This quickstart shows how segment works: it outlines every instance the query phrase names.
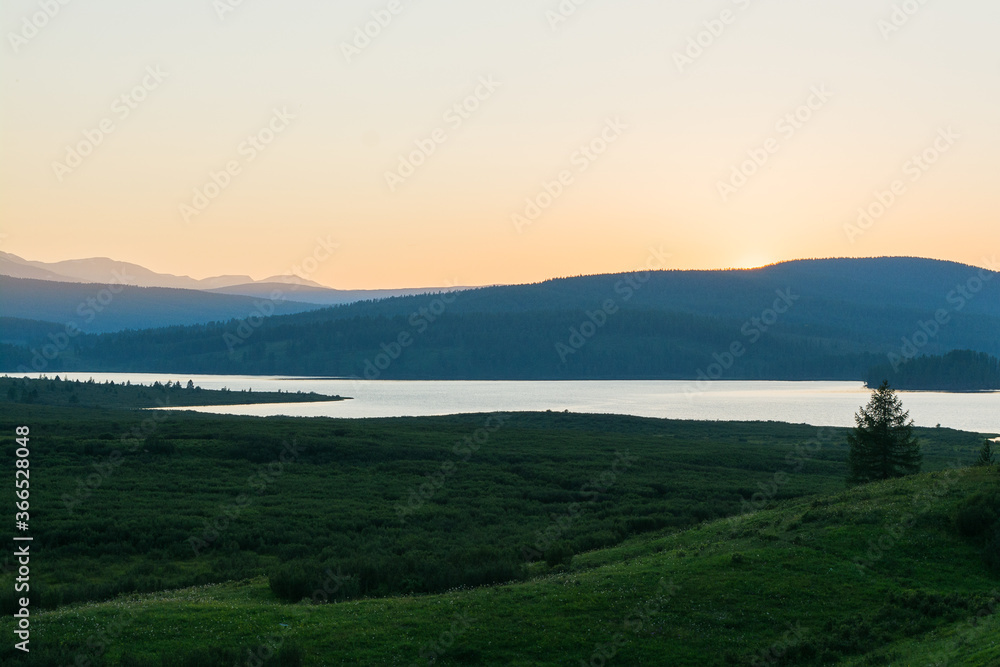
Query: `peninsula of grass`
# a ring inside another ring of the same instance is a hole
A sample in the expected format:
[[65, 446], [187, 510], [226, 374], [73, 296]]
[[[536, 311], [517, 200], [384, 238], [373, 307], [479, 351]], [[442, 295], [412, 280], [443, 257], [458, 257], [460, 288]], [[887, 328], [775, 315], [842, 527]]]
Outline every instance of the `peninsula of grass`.
[[66, 380], [56, 376], [51, 379], [34, 379], [3, 376], [0, 380], [0, 403], [18, 403], [51, 406], [72, 406], [135, 409], [167, 407], [220, 406], [255, 404], [322, 402], [348, 400], [343, 397], [325, 395], [313, 392], [264, 392], [248, 390], [212, 390], [199, 387], [189, 380], [185, 384], [180, 381], [145, 385], [126, 383]]

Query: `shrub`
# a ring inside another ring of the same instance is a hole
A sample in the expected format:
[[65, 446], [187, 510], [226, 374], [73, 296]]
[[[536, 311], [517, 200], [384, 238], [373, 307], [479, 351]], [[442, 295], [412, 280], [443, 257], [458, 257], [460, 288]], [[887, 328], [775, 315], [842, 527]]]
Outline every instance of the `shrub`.
[[281, 600], [292, 602], [297, 602], [302, 599], [310, 596], [315, 588], [319, 567], [314, 563], [303, 561], [295, 561], [280, 565], [268, 574], [269, 585], [273, 593]]
[[984, 535], [1000, 521], [1000, 493], [995, 492], [991, 494], [978, 493], [963, 501], [958, 510], [955, 520], [955, 525], [962, 536], [969, 538], [977, 538]]
[[561, 564], [568, 567], [571, 563], [574, 555], [572, 548], [567, 542], [560, 542], [551, 546], [545, 553], [545, 561], [551, 568]]
[[991, 530], [987, 538], [986, 544], [984, 548], [984, 560], [988, 568], [995, 573], [1000, 574], [1000, 525], [995, 525]]

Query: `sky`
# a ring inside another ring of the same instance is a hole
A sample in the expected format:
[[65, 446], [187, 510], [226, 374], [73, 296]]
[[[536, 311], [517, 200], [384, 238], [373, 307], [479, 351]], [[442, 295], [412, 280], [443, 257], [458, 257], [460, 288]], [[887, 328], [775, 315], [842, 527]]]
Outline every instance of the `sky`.
[[269, 1], [265, 0], [5, 0], [0, 7], [0, 250], [43, 262], [101, 255], [192, 278], [245, 273], [257, 278], [290, 273], [342, 289], [522, 283], [563, 276], [637, 270], [748, 267], [797, 258], [899, 255], [933, 257], [982, 266], [1000, 251], [997, 217], [1000, 140], [1000, 4], [992, 0], [716, 0], [502, 0]]

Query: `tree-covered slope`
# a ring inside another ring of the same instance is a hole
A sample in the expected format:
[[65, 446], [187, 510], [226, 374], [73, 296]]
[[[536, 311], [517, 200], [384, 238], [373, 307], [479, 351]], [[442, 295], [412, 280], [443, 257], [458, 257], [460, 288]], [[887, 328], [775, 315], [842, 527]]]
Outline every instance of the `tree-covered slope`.
[[[93, 333], [203, 323], [247, 317], [262, 310], [261, 299], [245, 296], [218, 294], [199, 290], [133, 286], [118, 284], [85, 284], [14, 278], [0, 275], [0, 317], [56, 323], [60, 330]], [[315, 309], [317, 305], [265, 298], [264, 314], [286, 314]]]
[[990, 271], [953, 263], [906, 258], [805, 260], [746, 271], [673, 271], [567, 278], [531, 285], [482, 288], [447, 294], [391, 298], [279, 317], [247, 316], [219, 323], [74, 338], [54, 359], [38, 359], [29, 346], [0, 348], [0, 369], [97, 370], [358, 376], [375, 379], [863, 379], [868, 369], [910, 349], [927, 355], [961, 348], [1000, 355], [1000, 283]]

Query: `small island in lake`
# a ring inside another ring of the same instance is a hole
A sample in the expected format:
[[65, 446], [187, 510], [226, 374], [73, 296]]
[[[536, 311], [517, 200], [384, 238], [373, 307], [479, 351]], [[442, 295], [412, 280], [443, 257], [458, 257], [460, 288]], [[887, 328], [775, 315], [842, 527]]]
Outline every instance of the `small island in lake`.
[[872, 367], [865, 376], [865, 383], [868, 388], [877, 387], [884, 380], [888, 380], [893, 388], [904, 390], [945, 391], [955, 392], [1000, 390], [1000, 359], [984, 353], [967, 350], [956, 350], [941, 356], [922, 356]]
[[0, 380], [0, 403], [18, 403], [54, 406], [66, 406], [126, 408], [151, 408], [315, 402], [345, 401], [345, 397], [324, 395], [313, 392], [260, 392], [249, 390], [209, 390], [194, 385], [193, 381], [160, 383], [155, 381], [152, 385], [124, 383], [69, 380], [64, 380], [59, 377], [35, 379], [2, 376]]

